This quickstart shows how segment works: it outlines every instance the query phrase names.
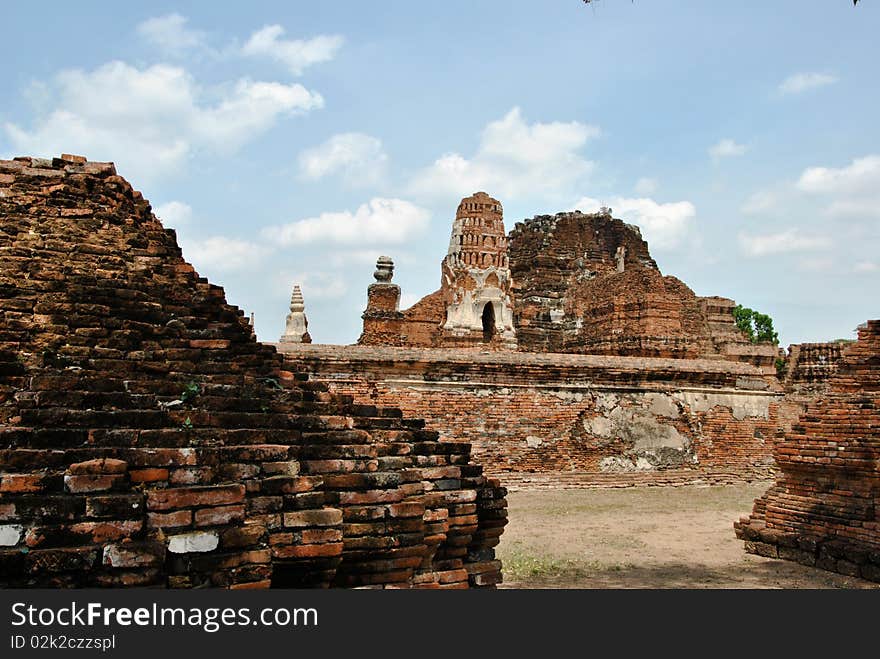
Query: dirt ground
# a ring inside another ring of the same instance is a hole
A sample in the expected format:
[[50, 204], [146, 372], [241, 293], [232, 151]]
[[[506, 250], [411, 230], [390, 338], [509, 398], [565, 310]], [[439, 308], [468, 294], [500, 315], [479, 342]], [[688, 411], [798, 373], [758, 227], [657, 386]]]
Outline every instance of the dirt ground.
[[768, 489], [769, 482], [726, 486], [569, 490], [512, 491], [508, 496], [510, 520], [497, 551], [504, 564], [505, 588], [879, 588], [878, 584], [784, 561], [746, 554], [734, 534], [732, 522], [750, 511], [754, 499]]

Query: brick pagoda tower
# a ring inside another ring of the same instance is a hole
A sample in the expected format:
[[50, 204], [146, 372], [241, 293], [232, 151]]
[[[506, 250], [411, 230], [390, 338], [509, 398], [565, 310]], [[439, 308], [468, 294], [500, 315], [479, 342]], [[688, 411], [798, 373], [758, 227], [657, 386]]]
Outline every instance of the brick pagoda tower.
[[482, 191], [463, 199], [457, 209], [448, 252], [442, 263], [441, 296], [446, 308], [446, 317], [442, 327], [444, 342], [459, 343], [489, 343], [499, 347], [514, 349], [516, 345], [511, 290], [511, 277], [508, 262], [507, 239], [503, 221], [503, 213], [501, 203]]

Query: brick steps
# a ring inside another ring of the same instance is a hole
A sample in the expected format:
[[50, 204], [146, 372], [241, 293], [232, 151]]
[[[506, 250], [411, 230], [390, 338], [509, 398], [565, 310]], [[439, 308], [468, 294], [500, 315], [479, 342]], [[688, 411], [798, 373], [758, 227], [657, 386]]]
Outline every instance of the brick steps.
[[286, 369], [275, 349], [256, 342], [241, 310], [226, 304], [223, 289], [206, 282], [183, 260], [173, 232], [163, 228], [142, 196], [116, 175], [112, 165], [60, 159], [0, 161], [0, 473], [0, 586], [329, 587], [493, 587], [502, 577], [492, 551], [504, 522], [503, 489], [470, 463], [469, 445], [438, 442], [439, 435], [395, 408], [355, 403], [352, 396], [330, 392], [327, 385]]

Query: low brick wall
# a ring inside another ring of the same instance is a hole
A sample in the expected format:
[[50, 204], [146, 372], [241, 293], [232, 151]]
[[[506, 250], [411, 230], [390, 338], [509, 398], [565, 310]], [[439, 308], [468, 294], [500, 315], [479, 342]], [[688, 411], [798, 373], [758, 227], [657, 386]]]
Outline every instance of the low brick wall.
[[487, 472], [510, 484], [547, 484], [546, 474], [578, 474], [577, 483], [588, 484], [590, 479], [607, 484], [721, 482], [771, 477], [773, 470], [772, 447], [775, 439], [788, 429], [800, 409], [785, 402], [775, 380], [750, 365], [719, 360], [689, 360], [559, 354], [314, 345], [281, 347], [289, 369], [303, 371], [361, 403], [398, 406], [405, 414], [420, 417], [445, 440], [467, 440]]

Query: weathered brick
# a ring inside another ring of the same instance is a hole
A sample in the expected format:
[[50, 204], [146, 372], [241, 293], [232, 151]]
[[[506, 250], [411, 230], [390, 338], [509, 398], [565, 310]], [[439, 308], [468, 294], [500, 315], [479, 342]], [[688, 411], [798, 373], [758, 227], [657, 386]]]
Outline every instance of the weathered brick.
[[152, 512], [147, 514], [147, 523], [150, 528], [163, 528], [184, 527], [192, 524], [193, 514], [191, 510], [178, 510], [167, 513], [156, 513]]
[[302, 545], [282, 546], [274, 547], [272, 550], [273, 557], [281, 559], [322, 557], [337, 556], [341, 554], [343, 547], [342, 543], [328, 543], [326, 544], [314, 544]]
[[243, 485], [227, 485], [223, 486], [211, 486], [184, 488], [178, 488], [162, 490], [152, 490], [147, 493], [147, 508], [151, 511], [157, 511], [198, 506], [213, 506], [239, 503], [244, 500], [245, 489]]
[[243, 504], [200, 509], [195, 512], [194, 518], [196, 527], [205, 526], [221, 525], [243, 521], [245, 512]]
[[0, 492], [5, 493], [11, 493], [40, 492], [42, 489], [43, 475], [39, 474], [2, 474], [0, 477]]
[[124, 474], [127, 469], [127, 464], [125, 461], [108, 458], [102, 458], [71, 464], [68, 469], [68, 473], [76, 475]]
[[124, 487], [126, 483], [125, 476], [120, 474], [96, 475], [87, 475], [65, 475], [64, 480], [65, 489], [72, 493], [82, 493], [106, 491]]
[[342, 523], [342, 511], [335, 509], [325, 509], [321, 510], [307, 510], [295, 512], [288, 512], [283, 514], [284, 526], [293, 528], [312, 527], [334, 526]]
[[162, 481], [168, 480], [169, 476], [169, 470], [164, 468], [149, 468], [145, 469], [140, 469], [129, 471], [129, 478], [132, 483], [144, 483]]

